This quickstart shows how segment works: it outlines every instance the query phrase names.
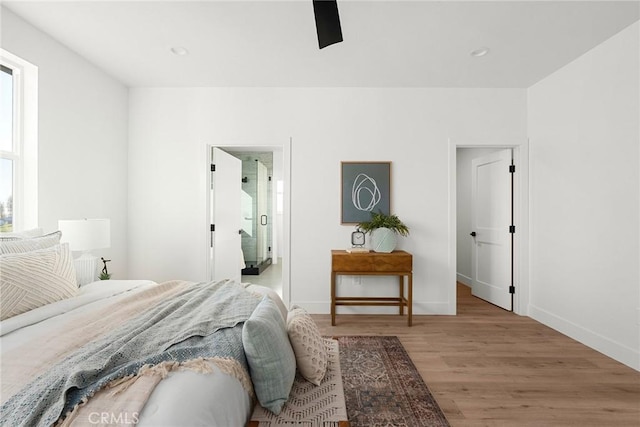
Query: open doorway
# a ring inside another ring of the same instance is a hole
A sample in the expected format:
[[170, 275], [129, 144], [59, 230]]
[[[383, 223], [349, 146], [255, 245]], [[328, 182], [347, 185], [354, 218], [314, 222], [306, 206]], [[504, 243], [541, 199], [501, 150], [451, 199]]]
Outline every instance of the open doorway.
[[[513, 223], [516, 227], [513, 236], [513, 263], [511, 267], [513, 277], [509, 286], [513, 286], [513, 312], [526, 316], [528, 303], [528, 176], [528, 140], [502, 142], [498, 141], [484, 142], [456, 141], [449, 140], [449, 166], [450, 178], [449, 182], [450, 222], [449, 234], [450, 238], [450, 257], [448, 290], [449, 300], [449, 312], [454, 315], [457, 311], [457, 298], [458, 282], [470, 287], [473, 278], [472, 271], [472, 246], [475, 242], [471, 225], [471, 217], [470, 194], [472, 186], [468, 184], [471, 180], [471, 159], [510, 148], [517, 171], [513, 176]], [[466, 183], [458, 183], [463, 179]]]
[[[276, 291], [288, 306], [289, 300], [289, 284], [290, 278], [289, 257], [290, 227], [289, 223], [290, 207], [289, 197], [290, 179], [290, 140], [280, 145], [233, 144], [210, 146], [211, 150], [219, 149], [232, 156], [242, 165], [237, 177], [240, 201], [234, 203], [240, 222], [235, 232], [241, 243], [241, 249], [237, 255], [240, 259], [239, 274], [241, 281], [266, 286]], [[213, 171], [210, 186], [208, 217], [218, 232], [219, 226], [215, 219], [216, 211], [225, 203], [215, 199], [215, 176]], [[211, 256], [210, 271], [215, 271], [215, 257]]]

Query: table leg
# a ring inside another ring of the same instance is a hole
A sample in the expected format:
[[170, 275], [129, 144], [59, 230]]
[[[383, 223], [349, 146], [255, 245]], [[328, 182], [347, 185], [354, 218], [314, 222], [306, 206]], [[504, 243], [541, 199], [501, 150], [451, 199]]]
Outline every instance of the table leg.
[[336, 304], [335, 306], [336, 300], [336, 276], [335, 272], [332, 272], [331, 275], [331, 325], [335, 327]]
[[412, 326], [412, 273], [411, 271], [408, 275], [408, 326]]
[[403, 275], [398, 275], [399, 281], [399, 295], [400, 299], [399, 308], [399, 313], [400, 315], [404, 315], [404, 277]]

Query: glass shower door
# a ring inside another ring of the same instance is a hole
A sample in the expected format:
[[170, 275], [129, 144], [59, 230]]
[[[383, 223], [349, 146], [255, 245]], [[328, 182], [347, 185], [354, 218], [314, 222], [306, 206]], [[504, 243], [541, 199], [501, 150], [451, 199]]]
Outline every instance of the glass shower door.
[[270, 231], [271, 225], [270, 211], [271, 207], [270, 198], [270, 189], [269, 168], [260, 160], [256, 158], [258, 153], [242, 153], [242, 159], [242, 226], [242, 249], [246, 266], [242, 273], [254, 275], [259, 273], [271, 264], [271, 235]]
[[256, 245], [257, 261], [258, 265], [266, 261], [268, 254], [268, 241], [267, 237], [268, 215], [267, 197], [268, 187], [268, 175], [266, 166], [260, 162], [256, 160], [257, 174], [256, 216], [259, 220], [256, 225]]

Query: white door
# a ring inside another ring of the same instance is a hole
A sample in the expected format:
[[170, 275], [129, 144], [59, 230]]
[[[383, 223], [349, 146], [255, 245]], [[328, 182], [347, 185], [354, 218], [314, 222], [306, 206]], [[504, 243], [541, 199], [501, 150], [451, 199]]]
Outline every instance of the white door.
[[509, 169], [512, 164], [512, 149], [506, 149], [472, 160], [472, 232], [470, 237], [473, 241], [472, 250], [472, 294], [507, 310], [512, 310], [512, 296], [510, 292], [512, 267], [512, 234], [509, 229], [512, 224], [512, 174]]
[[211, 195], [212, 228], [211, 233], [211, 267], [212, 275], [211, 280], [233, 279], [240, 282], [241, 278], [241, 271], [243, 259], [241, 247], [241, 237], [240, 233], [242, 213], [241, 197], [242, 161], [218, 148], [212, 148]]

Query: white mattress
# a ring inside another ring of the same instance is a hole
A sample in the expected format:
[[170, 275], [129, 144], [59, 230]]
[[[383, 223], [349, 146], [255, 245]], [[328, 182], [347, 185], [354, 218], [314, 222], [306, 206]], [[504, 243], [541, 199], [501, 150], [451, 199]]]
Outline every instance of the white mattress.
[[[244, 426], [251, 412], [252, 402], [249, 395], [235, 378], [219, 371], [213, 364], [214, 374], [204, 374], [187, 371], [171, 372], [168, 377], [158, 384], [139, 417], [139, 426], [206, 426], [213, 427]], [[0, 351], [3, 353], [32, 340], [37, 340], [63, 322], [69, 322], [84, 313], [96, 309], [157, 284], [148, 280], [111, 280], [95, 282], [82, 287], [78, 296], [73, 298], [48, 305], [0, 322]], [[250, 289], [279, 299], [270, 289], [250, 284]], [[277, 303], [286, 311], [280, 299]]]

